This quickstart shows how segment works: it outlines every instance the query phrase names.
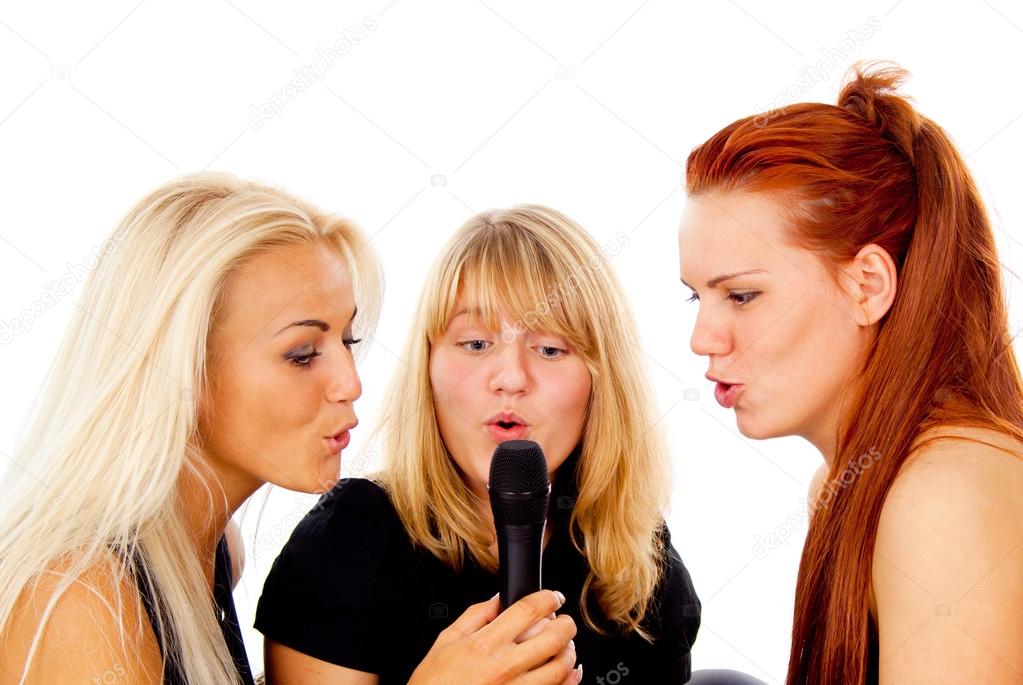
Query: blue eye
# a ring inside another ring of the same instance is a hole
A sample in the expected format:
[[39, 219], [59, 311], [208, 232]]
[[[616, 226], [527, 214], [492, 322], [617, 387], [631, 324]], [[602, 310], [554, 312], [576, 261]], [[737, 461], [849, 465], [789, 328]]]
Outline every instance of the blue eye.
[[458, 343], [457, 345], [467, 352], [481, 352], [486, 350], [493, 343], [483, 340], [472, 340]]
[[566, 350], [552, 346], [540, 346], [539, 348], [541, 356], [547, 359], [558, 359], [567, 354]]

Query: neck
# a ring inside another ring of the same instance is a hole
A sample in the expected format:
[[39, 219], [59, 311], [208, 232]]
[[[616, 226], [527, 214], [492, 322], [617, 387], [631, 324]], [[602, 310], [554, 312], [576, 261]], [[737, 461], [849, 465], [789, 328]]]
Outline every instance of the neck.
[[808, 427], [797, 434], [808, 440], [822, 455], [830, 470], [834, 468], [838, 456], [839, 444], [839, 431], [849, 403], [853, 398], [855, 391], [850, 391], [836, 398], [817, 416], [810, 421]]
[[214, 582], [216, 548], [233, 514], [263, 483], [251, 477], [229, 472], [207, 462], [211, 466], [200, 473], [188, 472], [182, 479], [180, 490], [190, 539], [195, 542], [196, 550], [208, 584], [212, 590]]

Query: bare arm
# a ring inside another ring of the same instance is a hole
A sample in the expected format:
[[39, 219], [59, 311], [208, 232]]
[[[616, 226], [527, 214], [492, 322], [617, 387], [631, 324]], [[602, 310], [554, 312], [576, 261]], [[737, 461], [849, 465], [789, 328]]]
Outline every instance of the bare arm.
[[967, 682], [1006, 685], [1023, 681], [1023, 460], [986, 446], [960, 441], [947, 441], [930, 446], [900, 474], [888, 496], [882, 512], [873, 565], [873, 578], [879, 624], [880, 682], [884, 685], [905, 682], [924, 682], [936, 685]]
[[[65, 685], [98, 682], [115, 682], [143, 685], [160, 685], [162, 681], [162, 662], [160, 650], [134, 587], [130, 583], [114, 584], [110, 567], [87, 573], [73, 583], [57, 600], [34, 655], [26, 682], [30, 685]], [[14, 685], [19, 683], [32, 642], [60, 579], [58, 572], [47, 572], [31, 595], [27, 589], [15, 606], [10, 623], [0, 638], [5, 647], [0, 652], [0, 685]], [[122, 609], [121, 616], [114, 613], [119, 601]], [[121, 635], [119, 624], [122, 619], [125, 635]]]

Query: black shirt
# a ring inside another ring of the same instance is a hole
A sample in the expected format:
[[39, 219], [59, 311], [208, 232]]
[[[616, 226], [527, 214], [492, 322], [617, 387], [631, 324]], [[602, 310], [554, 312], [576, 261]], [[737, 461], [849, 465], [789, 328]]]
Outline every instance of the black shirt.
[[[214, 585], [214, 610], [230, 653], [233, 658], [243, 685], [253, 685], [253, 680], [242, 637], [233, 599], [232, 567], [226, 538], [222, 536], [216, 550]], [[168, 654], [167, 641], [157, 627], [155, 609], [158, 599], [147, 581], [147, 576], [142, 573], [137, 573], [140, 595], [161, 651], [165, 658], [165, 665], [163, 681], [165, 685], [185, 685], [185, 678], [181, 670], [180, 655], [176, 650], [171, 650]], [[141, 558], [136, 558], [136, 564], [141, 568], [143, 562]]]
[[[425, 550], [414, 547], [385, 491], [371, 480], [345, 479], [322, 498], [298, 525], [268, 574], [257, 609], [255, 626], [267, 638], [318, 659], [355, 670], [378, 674], [382, 685], [404, 685], [441, 632], [473, 604], [489, 599], [499, 590], [498, 576], [480, 567], [470, 556], [459, 573]], [[577, 604], [589, 567], [568, 538], [567, 523], [574, 499], [570, 491], [552, 492], [551, 536], [541, 562], [543, 587], [562, 591], [567, 600], [560, 612], [572, 616], [579, 630], [575, 640], [578, 662], [584, 664], [584, 683], [623, 682], [639, 685], [676, 685], [690, 678], [690, 649], [700, 624], [700, 604], [687, 571], [664, 530], [668, 565], [644, 624], [658, 639], [653, 646], [635, 634], [602, 636], [585, 625]], [[602, 616], [597, 603], [591, 599], [591, 615]]]

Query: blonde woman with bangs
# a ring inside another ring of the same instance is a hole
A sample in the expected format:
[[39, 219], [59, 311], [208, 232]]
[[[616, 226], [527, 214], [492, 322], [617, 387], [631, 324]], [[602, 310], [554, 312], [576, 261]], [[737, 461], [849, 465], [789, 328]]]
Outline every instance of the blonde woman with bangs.
[[[278, 189], [220, 174], [185, 176], [156, 190], [137, 203], [104, 245], [103, 256], [85, 285], [74, 316], [4, 480], [0, 514], [0, 685], [120, 682], [138, 684], [222, 685], [253, 683], [231, 594], [241, 566], [241, 550], [229, 524], [233, 512], [265, 482], [307, 493], [328, 491], [337, 481], [340, 455], [356, 422], [353, 404], [362, 391], [354, 365], [355, 330], [371, 331], [380, 293], [379, 270], [360, 230]], [[575, 664], [568, 644], [576, 629], [568, 616], [543, 623], [541, 632], [520, 645], [513, 640], [561, 605], [557, 593], [545, 591], [527, 597], [499, 617], [497, 600], [469, 607], [429, 653], [413, 684], [561, 683]], [[481, 646], [500, 659], [500, 667], [474, 659]], [[357, 566], [361, 550], [352, 548], [347, 556]]]
[[[542, 572], [544, 585], [564, 591], [568, 598], [562, 610], [577, 621], [575, 651], [589, 683], [682, 683], [690, 677], [690, 649], [699, 625], [700, 604], [683, 563], [672, 546], [663, 518], [670, 494], [669, 465], [640, 359], [640, 346], [632, 316], [604, 254], [588, 234], [564, 215], [539, 205], [487, 212], [470, 219], [447, 243], [426, 282], [403, 359], [392, 384], [379, 431], [385, 446], [385, 469], [371, 479], [343, 480], [298, 526], [271, 570], [257, 612], [256, 627], [267, 637], [267, 672], [289, 684], [388, 685], [407, 682], [433, 641], [460, 611], [498, 591], [497, 546], [486, 486], [492, 452], [501, 441], [526, 438], [538, 442], [545, 452], [553, 485]], [[356, 564], [349, 560], [352, 548], [362, 551]], [[352, 525], [360, 517], [374, 526]]]

